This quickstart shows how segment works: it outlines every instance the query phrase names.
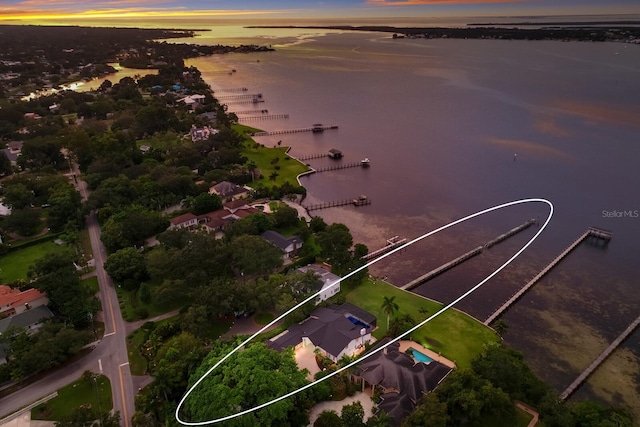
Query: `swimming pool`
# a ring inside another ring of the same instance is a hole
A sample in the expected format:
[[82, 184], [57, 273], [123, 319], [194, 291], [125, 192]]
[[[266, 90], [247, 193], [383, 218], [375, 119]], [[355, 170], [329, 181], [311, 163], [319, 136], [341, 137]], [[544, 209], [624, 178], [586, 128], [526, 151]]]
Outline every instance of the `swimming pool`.
[[415, 360], [419, 362], [425, 363], [429, 363], [433, 361], [434, 360], [421, 352], [411, 347], [408, 348], [411, 352]]
[[354, 324], [354, 325], [364, 327], [365, 329], [369, 329], [371, 326], [363, 322], [352, 316], [347, 316], [348, 320]]

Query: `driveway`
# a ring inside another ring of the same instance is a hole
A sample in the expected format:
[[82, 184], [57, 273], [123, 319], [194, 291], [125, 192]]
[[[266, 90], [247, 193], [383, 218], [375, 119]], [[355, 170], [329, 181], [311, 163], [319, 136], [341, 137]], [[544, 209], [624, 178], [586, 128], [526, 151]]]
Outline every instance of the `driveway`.
[[317, 372], [321, 372], [316, 362], [315, 355], [310, 349], [305, 346], [303, 346], [295, 351], [295, 359], [299, 369], [307, 369], [309, 373], [306, 378], [310, 381], [314, 381], [314, 376]]

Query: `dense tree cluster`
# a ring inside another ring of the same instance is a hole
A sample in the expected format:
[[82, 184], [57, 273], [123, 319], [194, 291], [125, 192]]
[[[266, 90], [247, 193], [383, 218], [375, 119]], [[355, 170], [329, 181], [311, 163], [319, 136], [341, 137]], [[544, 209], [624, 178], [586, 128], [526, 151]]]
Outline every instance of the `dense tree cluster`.
[[596, 402], [584, 401], [571, 404], [563, 404], [552, 389], [535, 376], [524, 360], [522, 353], [500, 344], [488, 345], [483, 354], [473, 360], [471, 369], [453, 372], [435, 392], [425, 396], [420, 404], [412, 414], [403, 421], [403, 427], [422, 426], [426, 425], [446, 427], [451, 426], [478, 425], [489, 420], [495, 425], [515, 425], [515, 411], [514, 400], [523, 401], [537, 409], [545, 426], [554, 427], [597, 427], [619, 426], [632, 427], [633, 417], [623, 409], [607, 407]]

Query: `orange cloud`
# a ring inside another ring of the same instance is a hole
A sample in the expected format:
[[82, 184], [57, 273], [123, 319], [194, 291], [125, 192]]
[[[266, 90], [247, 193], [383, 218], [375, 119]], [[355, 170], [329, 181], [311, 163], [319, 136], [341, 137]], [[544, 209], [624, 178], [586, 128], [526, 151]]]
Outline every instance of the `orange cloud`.
[[407, 6], [424, 5], [447, 4], [472, 4], [495, 3], [518, 3], [528, 0], [367, 0], [367, 4], [386, 6]]
[[640, 127], [640, 110], [637, 106], [608, 104], [569, 100], [561, 100], [553, 104], [554, 108], [563, 113], [579, 117], [585, 120], [586, 123], [603, 122], [612, 125], [622, 125], [634, 127]]

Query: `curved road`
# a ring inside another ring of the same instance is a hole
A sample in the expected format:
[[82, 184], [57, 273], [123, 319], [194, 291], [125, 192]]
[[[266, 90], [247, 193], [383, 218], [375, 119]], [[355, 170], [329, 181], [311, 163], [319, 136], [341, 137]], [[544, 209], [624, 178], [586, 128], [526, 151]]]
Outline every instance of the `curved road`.
[[[83, 358], [14, 393], [0, 400], [0, 418], [12, 413], [34, 401], [39, 399], [78, 379], [85, 370], [89, 370], [102, 373], [108, 377], [111, 383], [113, 404], [114, 410], [119, 411], [121, 416], [121, 426], [129, 427], [131, 418], [134, 412], [134, 400], [135, 394], [129, 364], [126, 343], [126, 332], [125, 323], [121, 314], [117, 297], [113, 282], [104, 269], [104, 264], [106, 257], [106, 251], [100, 240], [100, 229], [95, 212], [91, 212], [87, 220], [87, 226], [90, 236], [96, 271], [100, 289], [99, 296], [102, 303], [105, 332], [102, 340], [98, 343], [93, 351]], [[77, 186], [78, 190], [86, 201], [88, 193], [85, 183], [80, 181]]]

